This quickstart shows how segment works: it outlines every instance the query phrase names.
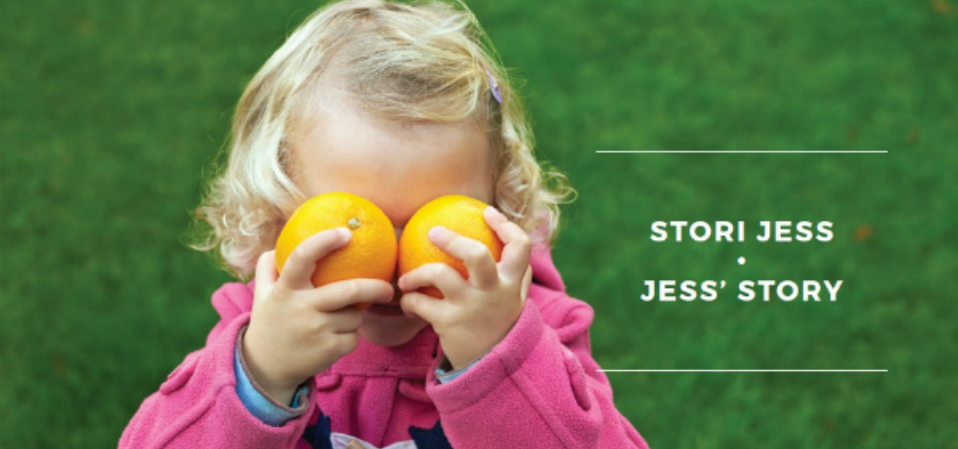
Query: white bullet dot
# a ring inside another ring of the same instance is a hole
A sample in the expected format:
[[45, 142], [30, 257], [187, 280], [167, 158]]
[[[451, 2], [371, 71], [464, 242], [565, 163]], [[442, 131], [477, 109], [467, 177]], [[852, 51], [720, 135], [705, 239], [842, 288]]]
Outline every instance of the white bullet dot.
[[738, 260], [737, 259], [739, 265], [744, 265], [746, 263], [746, 259], [743, 257], [739, 257]]

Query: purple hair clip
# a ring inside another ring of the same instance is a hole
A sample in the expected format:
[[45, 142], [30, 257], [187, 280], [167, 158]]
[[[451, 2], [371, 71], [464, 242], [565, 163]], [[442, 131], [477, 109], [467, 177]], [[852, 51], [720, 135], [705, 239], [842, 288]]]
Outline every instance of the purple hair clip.
[[491, 92], [497, 103], [502, 104], [502, 99], [501, 92], [495, 79], [488, 69], [484, 69], [488, 77], [491, 88]]

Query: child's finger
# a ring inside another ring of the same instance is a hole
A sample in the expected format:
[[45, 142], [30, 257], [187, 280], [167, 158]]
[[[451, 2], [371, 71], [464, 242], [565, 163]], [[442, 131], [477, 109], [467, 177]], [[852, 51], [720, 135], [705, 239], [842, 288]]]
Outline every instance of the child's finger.
[[347, 333], [356, 332], [362, 324], [362, 316], [360, 311], [355, 308], [346, 308], [331, 313], [329, 314], [334, 332], [335, 333]]
[[351, 233], [346, 227], [339, 228], [324, 230], [308, 238], [302, 242], [293, 250], [285, 264], [278, 281], [282, 283], [290, 289], [304, 289], [313, 287], [311, 280], [312, 275], [316, 268], [316, 262], [331, 252], [347, 244], [351, 238]]
[[391, 301], [394, 296], [394, 289], [390, 283], [376, 279], [364, 279], [360, 278], [334, 282], [315, 289], [316, 296], [310, 296], [312, 308], [322, 312], [333, 312], [354, 305], [371, 302], [384, 303]]
[[443, 263], [430, 263], [421, 266], [403, 275], [398, 281], [398, 285], [401, 290], [405, 292], [409, 292], [417, 290], [424, 287], [437, 287], [446, 297], [453, 296], [457, 296], [464, 286], [466, 282], [457, 271], [448, 265]]
[[265, 298], [276, 283], [278, 276], [275, 257], [275, 250], [264, 252], [259, 258], [255, 270], [255, 287], [254, 298]]
[[401, 299], [401, 309], [408, 315], [412, 315], [417, 316], [432, 324], [438, 323], [445, 310], [445, 307], [450, 307], [448, 302], [431, 296], [416, 292], [410, 292], [403, 295]]
[[501, 274], [512, 280], [520, 279], [529, 265], [531, 254], [531, 239], [518, 225], [510, 221], [500, 212], [490, 205], [484, 212], [484, 216], [488, 224], [497, 234], [501, 241], [505, 244], [499, 264]]
[[487, 288], [497, 285], [499, 278], [496, 263], [487, 247], [478, 241], [460, 235], [442, 226], [435, 226], [430, 230], [428, 235], [431, 242], [444, 251], [464, 262], [469, 274], [469, 284], [481, 289]]

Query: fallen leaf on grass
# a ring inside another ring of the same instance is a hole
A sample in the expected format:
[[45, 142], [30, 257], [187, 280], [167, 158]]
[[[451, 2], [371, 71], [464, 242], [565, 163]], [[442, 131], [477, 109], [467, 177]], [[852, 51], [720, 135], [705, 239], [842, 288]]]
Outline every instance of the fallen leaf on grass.
[[952, 5], [946, 0], [932, 0], [932, 7], [936, 12], [940, 14], [949, 15], [953, 13], [954, 9]]
[[864, 224], [857, 227], [854, 232], [854, 239], [859, 242], [869, 239], [873, 234], [873, 229], [870, 225]]

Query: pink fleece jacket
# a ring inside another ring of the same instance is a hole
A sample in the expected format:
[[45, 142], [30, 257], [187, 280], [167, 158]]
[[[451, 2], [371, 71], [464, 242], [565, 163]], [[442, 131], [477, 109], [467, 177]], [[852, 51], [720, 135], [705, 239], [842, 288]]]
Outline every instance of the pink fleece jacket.
[[590, 354], [589, 329], [594, 315], [590, 305], [568, 296], [547, 248], [534, 249], [531, 262], [534, 278], [523, 312], [504, 340], [457, 378], [441, 385], [434, 376], [441, 354], [436, 333], [428, 326], [409, 342], [397, 347], [379, 347], [361, 339], [358, 348], [312, 379], [306, 413], [274, 428], [250, 414], [237, 395], [233, 359], [238, 336], [249, 320], [253, 297], [252, 284], [228, 283], [213, 294], [212, 303], [222, 318], [208, 335], [205, 348], [189, 354], [153, 395], [145, 399], [121, 436], [120, 448], [296, 448], [455, 448], [459, 449], [572, 448], [649, 448], [639, 434], [615, 407], [610, 383]]

